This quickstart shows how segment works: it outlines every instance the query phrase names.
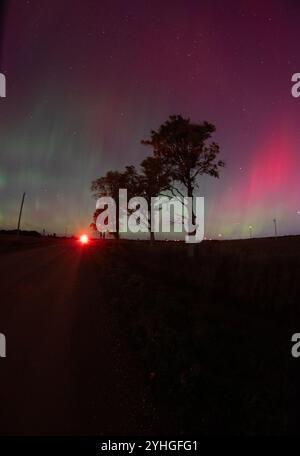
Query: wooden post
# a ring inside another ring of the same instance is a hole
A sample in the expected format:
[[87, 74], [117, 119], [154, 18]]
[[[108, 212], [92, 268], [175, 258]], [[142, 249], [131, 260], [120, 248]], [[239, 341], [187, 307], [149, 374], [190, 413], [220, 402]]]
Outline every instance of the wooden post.
[[20, 226], [22, 213], [24, 202], [25, 197], [26, 193], [24, 191], [22, 198], [20, 209], [18, 221], [18, 225], [17, 230], [18, 236], [20, 233]]

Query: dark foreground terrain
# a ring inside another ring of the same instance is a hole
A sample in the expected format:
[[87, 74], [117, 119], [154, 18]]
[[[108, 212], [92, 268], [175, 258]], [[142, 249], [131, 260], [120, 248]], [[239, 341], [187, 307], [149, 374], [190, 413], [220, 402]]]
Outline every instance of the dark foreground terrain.
[[300, 400], [300, 360], [291, 356], [291, 335], [300, 331], [299, 301], [300, 279], [300, 237], [242, 241], [206, 242], [196, 247], [192, 258], [188, 255], [187, 246], [179, 243], [158, 243], [152, 246], [141, 242], [94, 241], [83, 247], [77, 241], [53, 239], [8, 239], [4, 236], [0, 240], [0, 332], [6, 335], [8, 357], [0, 359], [0, 434], [92, 434], [96, 435], [205, 434], [289, 434], [298, 432]]

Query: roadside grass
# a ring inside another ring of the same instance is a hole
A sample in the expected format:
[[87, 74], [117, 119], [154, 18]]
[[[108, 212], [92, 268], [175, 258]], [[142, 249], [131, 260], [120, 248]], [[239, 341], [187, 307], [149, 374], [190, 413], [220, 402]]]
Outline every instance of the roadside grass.
[[118, 311], [120, 322], [144, 371], [146, 381], [158, 406], [165, 409], [168, 423], [161, 425], [161, 432], [212, 434], [285, 434], [288, 430], [289, 415], [291, 411], [289, 384], [291, 335], [300, 330], [298, 304], [300, 268], [299, 256], [300, 238], [294, 237], [243, 241], [205, 242], [198, 246], [193, 258], [188, 257], [185, 245], [173, 243], [157, 243], [152, 246], [145, 242], [110, 243], [102, 250], [105, 266], [105, 293], [108, 300]]

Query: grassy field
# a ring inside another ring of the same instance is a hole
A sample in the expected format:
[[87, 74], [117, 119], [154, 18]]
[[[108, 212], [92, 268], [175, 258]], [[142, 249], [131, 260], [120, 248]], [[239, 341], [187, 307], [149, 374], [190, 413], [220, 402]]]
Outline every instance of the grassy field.
[[[142, 374], [147, 392], [153, 399], [154, 408], [150, 412], [156, 414], [156, 433], [186, 435], [190, 433], [204, 434], [292, 434], [298, 432], [300, 396], [300, 360], [291, 357], [291, 335], [300, 331], [299, 295], [300, 287], [300, 237], [292, 237], [227, 241], [208, 241], [196, 246], [192, 259], [188, 254], [188, 245], [170, 242], [150, 244], [146, 242], [122, 241], [93, 241], [94, 246], [100, 245], [95, 255], [99, 284], [107, 302], [112, 308]], [[53, 242], [64, 242], [64, 240], [49, 238], [41, 239], [0, 237], [0, 251], [6, 253], [20, 249], [35, 248]]]
[[188, 257], [186, 244], [164, 243], [151, 246], [145, 243], [121, 243], [117, 245], [110, 244], [105, 251], [105, 287], [107, 299], [118, 309], [121, 325], [127, 333], [132, 347], [145, 373], [145, 377], [159, 409], [163, 408], [166, 412], [166, 423], [161, 426], [161, 432], [211, 434], [217, 433], [232, 434], [283, 434], [295, 432], [298, 419], [298, 393], [300, 362], [290, 356], [292, 334], [300, 331], [299, 305], [300, 237], [287, 237], [272, 239], [257, 239], [239, 241], [205, 242], [196, 247], [194, 258]]

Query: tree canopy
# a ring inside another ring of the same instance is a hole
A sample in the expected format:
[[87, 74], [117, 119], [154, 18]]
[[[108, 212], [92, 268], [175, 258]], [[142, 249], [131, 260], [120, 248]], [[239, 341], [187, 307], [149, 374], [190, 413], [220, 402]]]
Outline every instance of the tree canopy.
[[[119, 189], [127, 189], [128, 199], [137, 196], [143, 196], [149, 204], [152, 197], [157, 197], [163, 193], [172, 196], [185, 196], [193, 197], [195, 189], [198, 185], [199, 176], [206, 175], [219, 178], [220, 169], [226, 164], [218, 158], [220, 152], [219, 145], [210, 139], [216, 130], [215, 126], [209, 122], [195, 123], [191, 122], [189, 118], [185, 118], [180, 115], [173, 115], [156, 130], [152, 130], [148, 139], [140, 141], [145, 145], [152, 148], [153, 153], [142, 161], [138, 170], [135, 166], [127, 166], [123, 172], [117, 171], [109, 171], [103, 176], [93, 181], [91, 188], [95, 197], [110, 196], [115, 200], [118, 211]], [[99, 213], [99, 209], [94, 214], [94, 223]], [[192, 222], [195, 223], [195, 216], [192, 210]], [[151, 210], [148, 215], [151, 224]], [[119, 236], [117, 223], [117, 237]]]

